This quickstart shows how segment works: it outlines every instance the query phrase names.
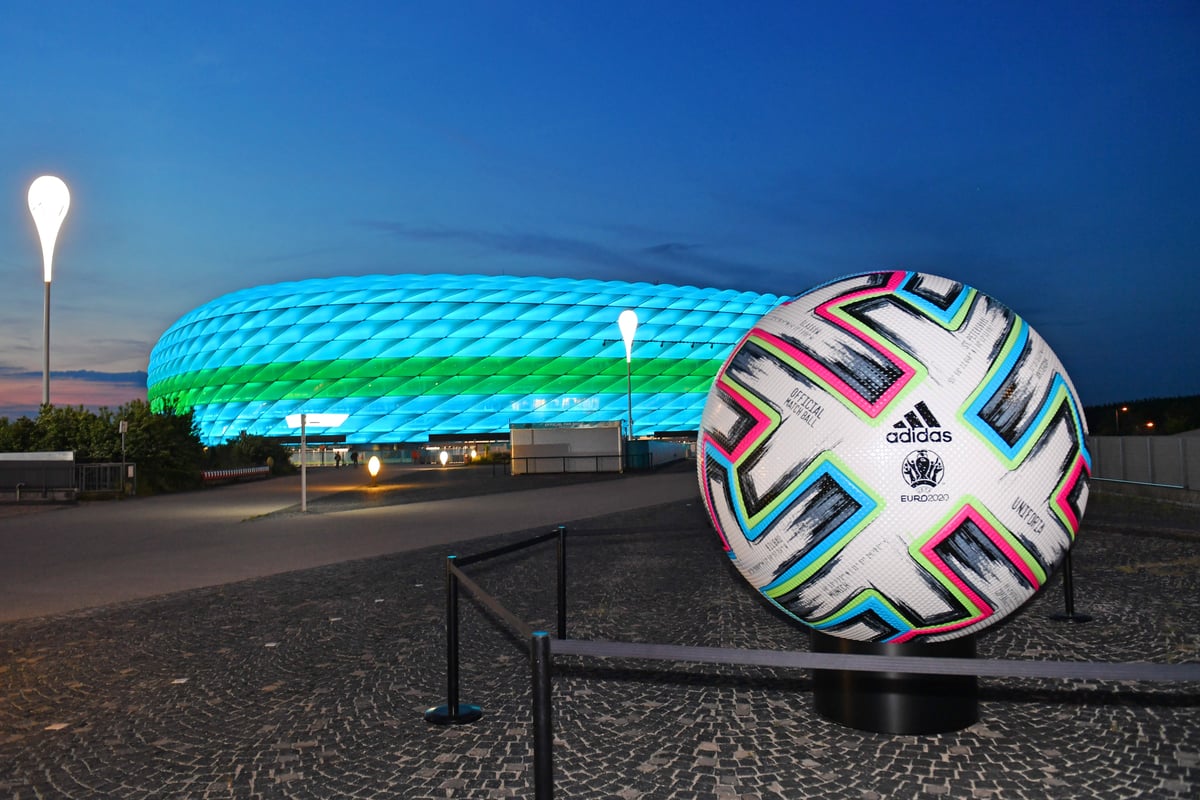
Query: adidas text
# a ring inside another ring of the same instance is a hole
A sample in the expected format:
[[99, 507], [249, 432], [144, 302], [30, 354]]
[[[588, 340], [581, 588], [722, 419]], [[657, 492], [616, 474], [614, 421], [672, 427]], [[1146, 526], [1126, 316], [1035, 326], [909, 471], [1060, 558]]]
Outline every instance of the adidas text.
[[887, 434], [886, 441], [890, 443], [947, 443], [952, 441], [952, 431], [937, 429], [932, 430], [924, 429], [907, 429], [900, 431], [892, 431]]

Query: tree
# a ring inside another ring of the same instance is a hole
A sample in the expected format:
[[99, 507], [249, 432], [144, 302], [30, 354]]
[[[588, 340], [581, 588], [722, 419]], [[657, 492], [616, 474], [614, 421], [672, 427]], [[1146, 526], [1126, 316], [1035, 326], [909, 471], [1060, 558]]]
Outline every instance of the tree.
[[108, 461], [112, 453], [111, 433], [104, 428], [100, 417], [82, 407], [46, 405], [42, 407], [34, 426], [34, 434], [30, 449], [37, 451], [73, 451], [77, 462]]
[[129, 423], [126, 438], [126, 461], [137, 463], [139, 492], [175, 491], [200, 486], [204, 451], [194, 419], [193, 412], [154, 414], [145, 401], [136, 400], [118, 408], [116, 423], [123, 419]]
[[14, 421], [9, 421], [8, 417], [0, 417], [0, 452], [30, 452], [34, 450], [33, 443], [35, 439], [36, 423], [28, 417], [21, 417]]

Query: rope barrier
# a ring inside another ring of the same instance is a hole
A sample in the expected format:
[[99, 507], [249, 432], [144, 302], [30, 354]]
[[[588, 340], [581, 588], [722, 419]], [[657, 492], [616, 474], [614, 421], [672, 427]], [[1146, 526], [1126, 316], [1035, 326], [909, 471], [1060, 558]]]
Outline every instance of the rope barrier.
[[936, 658], [913, 656], [898, 657], [808, 652], [630, 643], [613, 641], [568, 639], [551, 641], [552, 652], [556, 655], [728, 664], [809, 670], [813, 669], [997, 677], [1158, 682], [1200, 681], [1200, 663], [1165, 664], [1146, 662], [1090, 662]]
[[[532, 685], [535, 797], [539, 800], [551, 800], [553, 793], [552, 675], [554, 655], [567, 656], [754, 666], [804, 670], [1006, 678], [1133, 682], [1200, 682], [1200, 663], [1045, 661], [869, 655], [798, 651], [785, 651], [571, 639], [566, 638], [565, 525], [555, 531], [462, 559], [450, 555], [447, 564], [447, 593], [448, 705], [426, 711], [426, 720], [440, 724], [473, 722], [481, 717], [480, 707], [458, 703], [457, 593], [464, 589], [515, 633], [529, 640]], [[523, 549], [558, 537], [558, 591], [559, 635], [556, 639], [524, 622], [467, 576], [459, 567]], [[1074, 602], [1068, 597], [1068, 613]]]

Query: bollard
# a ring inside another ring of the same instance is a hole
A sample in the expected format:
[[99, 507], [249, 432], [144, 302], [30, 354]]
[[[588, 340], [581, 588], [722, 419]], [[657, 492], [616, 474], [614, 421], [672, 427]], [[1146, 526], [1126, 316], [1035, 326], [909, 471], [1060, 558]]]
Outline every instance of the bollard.
[[551, 681], [552, 664], [549, 635], [543, 631], [536, 631], [531, 634], [530, 657], [532, 680], [535, 800], [550, 800], [553, 796], [553, 743]]
[[566, 604], [566, 538], [567, 526], [559, 525], [557, 530], [558, 534], [557, 541], [557, 565], [558, 569], [557, 602], [557, 638], [562, 640], [567, 638]]
[[479, 706], [459, 703], [458, 614], [458, 581], [455, 572], [455, 564], [456, 556], [452, 555], [447, 558], [446, 572], [447, 582], [447, 608], [446, 627], [447, 659], [447, 705], [427, 709], [424, 714], [426, 721], [435, 724], [462, 724], [474, 722], [481, 718], [482, 712]]

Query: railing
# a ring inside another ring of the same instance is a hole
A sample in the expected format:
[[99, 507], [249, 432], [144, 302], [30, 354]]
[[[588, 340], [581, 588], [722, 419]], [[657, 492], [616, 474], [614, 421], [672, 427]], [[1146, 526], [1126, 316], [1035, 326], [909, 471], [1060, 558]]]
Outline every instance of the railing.
[[264, 465], [251, 467], [207, 470], [201, 472], [201, 478], [204, 483], [212, 483], [264, 478], [269, 477], [270, 473], [270, 466]]
[[[123, 490], [122, 478], [123, 470], [136, 476], [136, 466], [133, 461], [124, 463], [105, 463], [77, 464], [77, 486], [80, 493], [110, 493], [119, 494]], [[136, 484], [132, 484], [133, 491], [136, 495]]]
[[1092, 480], [1131, 484], [1171, 489], [1200, 490], [1200, 439], [1195, 440], [1189, 448], [1192, 437], [1180, 436], [1088, 436], [1088, 444], [1092, 457]]
[[[554, 653], [583, 657], [632, 659], [793, 669], [881, 673], [1103, 681], [1176, 682], [1200, 681], [1200, 663], [1043, 661], [874, 655], [689, 646], [567, 639], [567, 527], [561, 524], [557, 530], [467, 557], [448, 556], [446, 564], [446, 618], [447, 704], [426, 710], [425, 719], [432, 724], [468, 724], [482, 718], [480, 706], [460, 702], [459, 671], [459, 593], [464, 590], [512, 631], [529, 642], [534, 762], [535, 800], [551, 800], [553, 794], [552, 674]], [[521, 620], [462, 571], [468, 565], [522, 550], [557, 539], [557, 639]], [[1082, 622], [1091, 618], [1074, 613], [1072, 589], [1065, 585], [1067, 613], [1053, 618]], [[588, 534], [604, 534], [610, 531], [597, 530]]]
[[622, 469], [621, 455], [565, 455], [563, 456], [515, 456], [511, 458], [512, 466], [512, 474], [546, 474], [604, 472], [617, 472]]

